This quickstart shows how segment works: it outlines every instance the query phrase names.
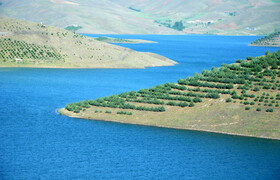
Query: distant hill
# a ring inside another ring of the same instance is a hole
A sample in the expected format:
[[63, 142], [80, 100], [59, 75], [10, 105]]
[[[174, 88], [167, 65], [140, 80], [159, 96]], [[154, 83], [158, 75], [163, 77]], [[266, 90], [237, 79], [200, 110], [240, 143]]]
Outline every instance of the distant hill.
[[79, 68], [141, 68], [157, 66], [167, 66], [174, 65], [176, 62], [170, 60], [157, 54], [149, 53], [137, 52], [130, 49], [102, 42], [62, 29], [42, 24], [0, 17], [0, 67], [28, 67]]
[[0, 16], [18, 18], [35, 22], [42, 22], [45, 24], [56, 26], [81, 33], [110, 34], [173, 34], [190, 33], [213, 34], [248, 35], [265, 35], [275, 32], [280, 31], [280, 1], [274, 0], [202, 0], [198, 1], [186, 0], [98, 0], [77, 1], [79, 0], [38, 0], [34, 1], [26, 0], [1, 0], [0, 11]]
[[280, 32], [275, 32], [277, 33], [273, 33], [267, 36], [261, 38], [254, 41], [249, 45], [253, 46], [267, 46], [276, 47], [280, 47]]

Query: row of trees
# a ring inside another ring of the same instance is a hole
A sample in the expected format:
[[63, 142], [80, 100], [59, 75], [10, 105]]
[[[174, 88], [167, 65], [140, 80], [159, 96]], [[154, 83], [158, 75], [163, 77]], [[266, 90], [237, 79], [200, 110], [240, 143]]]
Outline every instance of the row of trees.
[[251, 43], [251, 44], [256, 45], [272, 45], [274, 44], [270, 41], [274, 41], [272, 40], [278, 37], [279, 39], [280, 33], [280, 32], [275, 32], [273, 33], [268, 35], [256, 40]]
[[62, 60], [63, 56], [56, 49], [52, 47], [42, 46], [37, 45], [28, 43], [24, 41], [11, 40], [10, 38], [2, 38], [4, 39], [0, 39], [0, 47], [1, 45], [0, 54], [0, 59], [7, 60], [14, 60], [17, 58], [24, 59], [45, 60]]
[[[88, 101], [84, 103], [74, 103], [67, 105], [66, 109], [77, 112], [82, 109], [87, 108], [89, 105], [96, 106], [125, 109], [132, 109], [142, 111], [148, 111], [161, 112], [165, 111], [165, 106], [193, 107], [197, 103], [202, 102], [202, 98], [207, 98], [216, 99], [220, 98], [220, 94], [228, 94], [232, 96], [228, 98], [227, 97], [226, 102], [231, 103], [233, 99], [240, 99], [242, 104], [254, 106], [257, 101], [259, 106], [262, 101], [269, 106], [274, 103], [277, 108], [278, 102], [274, 101], [280, 99], [280, 93], [275, 98], [271, 96], [271, 103], [267, 100], [269, 96], [265, 94], [255, 99], [255, 93], [249, 93], [250, 91], [257, 92], [269, 89], [276, 90], [279, 86], [280, 81], [275, 79], [279, 74], [279, 70], [272, 67], [275, 62], [278, 66], [280, 58], [280, 51], [272, 53], [267, 52], [266, 56], [254, 58], [252, 57], [247, 57], [247, 60], [238, 60], [236, 64], [229, 65], [223, 64], [221, 68], [213, 68], [209, 71], [203, 70], [202, 74], [196, 73], [194, 77], [188, 77], [185, 79], [179, 79], [178, 84], [172, 83], [167, 83], [146, 89], [141, 89], [138, 91], [125, 92], [120, 94]], [[143, 105], [139, 106], [129, 102], [143, 103]], [[237, 90], [231, 90], [234, 88], [234, 84], [238, 84]], [[157, 105], [156, 107], [144, 105], [147, 104], [153, 104]], [[188, 86], [195, 86], [194, 88], [186, 87]], [[261, 67], [260, 71], [255, 69]], [[254, 98], [254, 101], [248, 98]]]

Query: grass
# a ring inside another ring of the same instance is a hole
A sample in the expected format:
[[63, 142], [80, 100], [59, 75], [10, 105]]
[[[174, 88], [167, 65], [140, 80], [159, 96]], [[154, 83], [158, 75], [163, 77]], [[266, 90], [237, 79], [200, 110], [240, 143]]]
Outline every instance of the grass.
[[[267, 52], [265, 56], [257, 57], [256, 58], [248, 57], [249, 60], [238, 60], [236, 64], [227, 65], [223, 64], [221, 68], [214, 68], [210, 71], [203, 70], [202, 74], [197, 74], [193, 77], [178, 80], [178, 84], [174, 83], [168, 83], [147, 89], [142, 89], [136, 92], [126, 92], [108, 97], [100, 98], [96, 100], [83, 101], [68, 105], [64, 108], [59, 110], [62, 114], [73, 117], [136, 124], [174, 128], [198, 130], [250, 136], [269, 138], [280, 139], [280, 126], [279, 122], [280, 112], [279, 104], [280, 98], [280, 72], [279, 68], [280, 62], [280, 51], [273, 53]], [[73, 113], [73, 110], [81, 107], [90, 106], [83, 112]], [[97, 107], [104, 112], [109, 111], [112, 113], [93, 113]], [[153, 111], [151, 108], [163, 107], [165, 108], [160, 111]], [[132, 115], [120, 114], [121, 111], [130, 111]], [[272, 66], [277, 62], [277, 67]], [[182, 103], [186, 103], [187, 105], [181, 106]], [[259, 66], [263, 67], [260, 69], [256, 68]], [[71, 109], [67, 106], [71, 105]], [[256, 86], [261, 88], [255, 88]]]

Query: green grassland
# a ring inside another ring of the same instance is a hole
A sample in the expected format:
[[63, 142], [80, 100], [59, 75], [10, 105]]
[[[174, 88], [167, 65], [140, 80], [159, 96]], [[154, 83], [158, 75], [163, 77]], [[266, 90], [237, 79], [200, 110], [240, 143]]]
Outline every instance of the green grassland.
[[36, 23], [1, 17], [0, 18], [0, 45], [0, 67], [31, 67], [76, 68], [141, 68], [159, 66], [167, 66], [174, 65], [175, 62], [164, 57], [151, 53], [136, 52], [130, 49], [95, 40], [63, 29]]
[[267, 36], [261, 38], [254, 41], [249, 45], [253, 46], [265, 46], [276, 47], [280, 47], [280, 32], [276, 32], [274, 33], [273, 33]]
[[89, 100], [68, 104], [63, 108], [59, 110], [60, 113], [71, 117], [98, 120], [111, 121], [125, 123], [174, 128], [206, 131], [239, 135], [267, 138], [280, 139], [280, 110], [279, 106], [280, 96], [280, 48], [277, 52], [271, 53], [267, 51], [265, 56], [255, 57], [249, 57], [245, 60], [237, 60], [236, 63], [228, 65], [224, 64], [219, 68], [214, 67], [210, 70], [203, 70], [201, 74], [196, 73], [193, 77], [188, 77], [184, 79], [179, 79], [177, 83], [168, 83], [145, 89], [141, 89], [137, 91], [132, 91], [93, 100]]

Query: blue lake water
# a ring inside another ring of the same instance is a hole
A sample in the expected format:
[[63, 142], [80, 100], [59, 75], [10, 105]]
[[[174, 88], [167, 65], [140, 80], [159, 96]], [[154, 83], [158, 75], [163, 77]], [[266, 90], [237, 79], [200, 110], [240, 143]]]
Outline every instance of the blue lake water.
[[[204, 69], [209, 69], [213, 66], [218, 67], [223, 63], [233, 63], [236, 59], [263, 55], [267, 50], [276, 52], [277, 48], [255, 47], [246, 46], [258, 36], [225, 36], [191, 35], [180, 36], [166, 35], [110, 35], [110, 37], [143, 39], [159, 42], [155, 44], [121, 44], [126, 47], [141, 51], [148, 51], [160, 54], [178, 62], [178, 65], [171, 67], [161, 67], [142, 69], [117, 70], [95, 69], [39, 69], [17, 68], [0, 68], [0, 179], [280, 179], [280, 141], [225, 135], [210, 133], [140, 126], [69, 118], [56, 114], [56, 109], [62, 107], [71, 102], [111, 95], [125, 91], [136, 90], [167, 82], [175, 82], [180, 78], [184, 78]], [[101, 35], [89, 35], [97, 37]]]

